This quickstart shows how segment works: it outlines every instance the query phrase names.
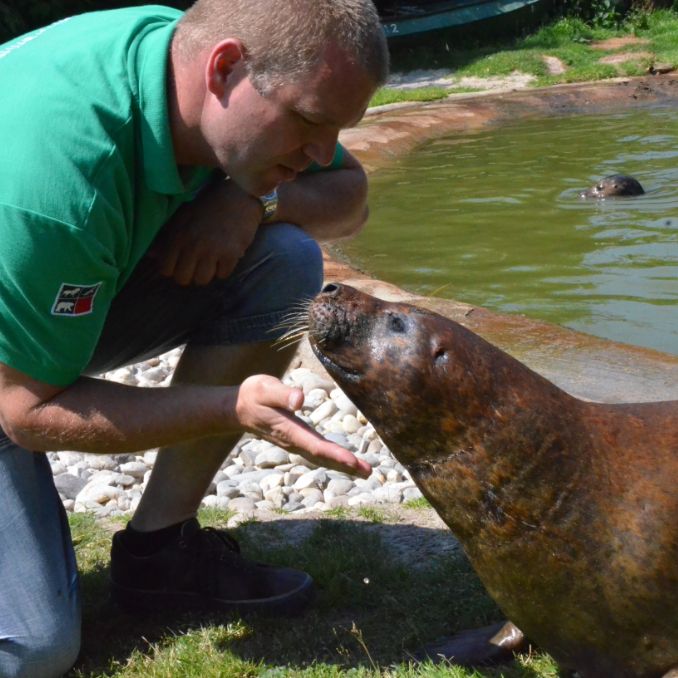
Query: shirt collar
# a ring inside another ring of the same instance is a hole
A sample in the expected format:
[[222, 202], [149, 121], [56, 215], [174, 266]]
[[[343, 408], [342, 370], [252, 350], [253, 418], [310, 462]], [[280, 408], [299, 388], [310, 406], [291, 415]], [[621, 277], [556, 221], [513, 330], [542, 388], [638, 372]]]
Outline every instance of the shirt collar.
[[176, 162], [171, 134], [168, 109], [167, 84], [167, 69], [169, 57], [170, 43], [178, 21], [161, 20], [149, 27], [147, 32], [140, 41], [136, 56], [136, 67], [138, 79], [138, 100], [140, 112], [140, 126], [141, 156], [145, 184], [153, 191], [168, 195], [179, 195], [193, 192], [206, 178], [211, 171], [207, 168], [198, 168], [182, 179]]

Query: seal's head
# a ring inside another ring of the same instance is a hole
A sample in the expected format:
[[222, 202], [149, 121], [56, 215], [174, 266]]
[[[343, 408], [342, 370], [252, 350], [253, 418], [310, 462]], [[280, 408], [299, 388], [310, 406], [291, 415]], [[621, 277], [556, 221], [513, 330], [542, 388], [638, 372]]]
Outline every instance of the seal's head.
[[[464, 352], [464, 328], [433, 313], [407, 304], [388, 302], [363, 293], [349, 286], [330, 283], [311, 303], [309, 311], [309, 340], [314, 351], [323, 365], [339, 385], [369, 419], [385, 439], [398, 439], [399, 457], [411, 458], [430, 448], [430, 440], [441, 431], [449, 432], [457, 428], [456, 419], [465, 417], [465, 411], [469, 405], [468, 392], [477, 388], [474, 370], [484, 369], [474, 360], [455, 360], [451, 351]], [[455, 389], [448, 388], [453, 380]], [[473, 370], [466, 367], [473, 363]]]
[[644, 190], [641, 184], [633, 177], [619, 174], [615, 174], [603, 178], [590, 188], [579, 193], [581, 198], [592, 198], [603, 199], [611, 197], [624, 196], [634, 196], [644, 194]]
[[[406, 465], [448, 456], [451, 449], [487, 447], [489, 421], [520, 419], [531, 397], [532, 389], [522, 387], [523, 383], [540, 377], [478, 336], [452, 320], [427, 310], [407, 304], [384, 301], [345, 285], [329, 284], [311, 303], [309, 310], [309, 338], [312, 348], [325, 368], [373, 425], [401, 462]], [[536, 408], [543, 412], [545, 396], [540, 392]], [[559, 391], [544, 380], [544, 393]]]

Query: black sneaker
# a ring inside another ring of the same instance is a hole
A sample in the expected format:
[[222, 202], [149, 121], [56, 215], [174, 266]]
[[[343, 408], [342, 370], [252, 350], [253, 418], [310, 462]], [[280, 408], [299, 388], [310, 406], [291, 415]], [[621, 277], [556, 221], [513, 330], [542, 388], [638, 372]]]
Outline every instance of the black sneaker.
[[201, 528], [195, 517], [182, 524], [179, 536], [154, 554], [142, 557], [133, 555], [125, 545], [124, 530], [117, 532], [113, 538], [111, 553], [111, 575], [113, 600], [129, 612], [154, 612], [166, 609], [179, 610], [209, 610], [264, 613], [284, 616], [300, 613], [313, 599], [313, 579], [306, 573], [295, 569], [274, 567], [246, 560], [241, 556], [238, 543], [225, 532], [211, 528]]

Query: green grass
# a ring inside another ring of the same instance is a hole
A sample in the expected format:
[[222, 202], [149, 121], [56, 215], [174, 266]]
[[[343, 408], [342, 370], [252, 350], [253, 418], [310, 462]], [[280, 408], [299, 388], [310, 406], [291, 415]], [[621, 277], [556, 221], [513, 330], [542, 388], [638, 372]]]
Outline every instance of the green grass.
[[[532, 86], [540, 87], [566, 83], [603, 80], [615, 77], [643, 75], [652, 61], [663, 64], [678, 65], [678, 12], [670, 10], [659, 10], [651, 13], [638, 12], [630, 15], [619, 29], [594, 28], [577, 19], [563, 18], [543, 27], [531, 35], [516, 40], [499, 42], [491, 45], [454, 47], [425, 45], [394, 54], [393, 69], [406, 71], [415, 68], [449, 69], [451, 73], [450, 88], [430, 87], [403, 90], [380, 88], [370, 106], [396, 102], [436, 100], [461, 90], [454, 83], [464, 77], [501, 77], [517, 72], [535, 76]], [[619, 50], [602, 51], [591, 47], [592, 42], [616, 37], [635, 36], [648, 40], [647, 44], [631, 45]], [[650, 52], [654, 57], [616, 65], [600, 64], [601, 57], [620, 52]], [[542, 55], [557, 57], [568, 68], [564, 74], [549, 75]]]
[[[459, 629], [486, 624], [502, 618], [462, 554], [417, 563], [417, 570], [390, 557], [380, 530], [424, 530], [410, 525], [376, 523], [343, 517], [308, 522], [308, 539], [298, 544], [279, 539], [291, 521], [247, 524], [234, 531], [248, 555], [273, 563], [294, 565], [310, 572], [318, 584], [317, 600], [306, 614], [292, 620], [279, 621], [253, 617], [244, 620], [228, 615], [183, 616], [169, 617], [166, 613], [140, 620], [125, 614], [111, 604], [108, 593], [110, 535], [121, 523], [101, 522], [83, 514], [70, 517], [80, 570], [83, 593], [83, 648], [77, 666], [68, 674], [69, 678], [137, 677], [152, 678], [245, 678], [250, 677], [359, 678], [468, 678], [475, 677], [538, 678], [556, 675], [554, 663], [544, 654], [525, 656], [508, 668], [475, 672], [447, 665], [412, 662], [412, 653], [424, 644]], [[229, 514], [212, 511], [200, 515], [203, 524], [225, 524]]]
[[417, 509], [423, 510], [432, 508], [426, 497], [419, 497], [421, 498], [411, 500], [404, 502], [403, 506], [406, 508]]
[[399, 90], [387, 87], [381, 87], [375, 94], [369, 106], [379, 106], [394, 103], [400, 103], [404, 101], [409, 101], [422, 102], [439, 100], [447, 97], [449, 93], [444, 87], [427, 87], [415, 88], [407, 90]]
[[381, 509], [377, 507], [373, 506], [360, 506], [357, 512], [359, 516], [371, 522], [376, 523], [383, 523], [387, 521], [387, 517], [385, 512]]

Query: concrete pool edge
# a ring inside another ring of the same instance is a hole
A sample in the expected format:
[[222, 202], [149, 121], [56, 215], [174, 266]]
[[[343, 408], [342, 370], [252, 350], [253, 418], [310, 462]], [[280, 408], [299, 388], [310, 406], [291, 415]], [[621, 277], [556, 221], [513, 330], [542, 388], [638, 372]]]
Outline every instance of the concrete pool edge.
[[[678, 399], [678, 357], [652, 350], [609, 341], [523, 316], [502, 314], [456, 301], [415, 295], [383, 281], [374, 279], [329, 256], [326, 260], [326, 280], [346, 282], [377, 296], [424, 306], [459, 322], [517, 358], [567, 391], [581, 398], [609, 402], [624, 402]], [[567, 115], [581, 113], [605, 113], [656, 104], [678, 103], [678, 78], [668, 75], [623, 79], [602, 83], [588, 83], [479, 95], [456, 95], [441, 102], [400, 106], [370, 113], [359, 127], [342, 133], [341, 141], [359, 158], [369, 172], [379, 169], [431, 139], [450, 134], [476, 131], [508, 120], [549, 115]]]

